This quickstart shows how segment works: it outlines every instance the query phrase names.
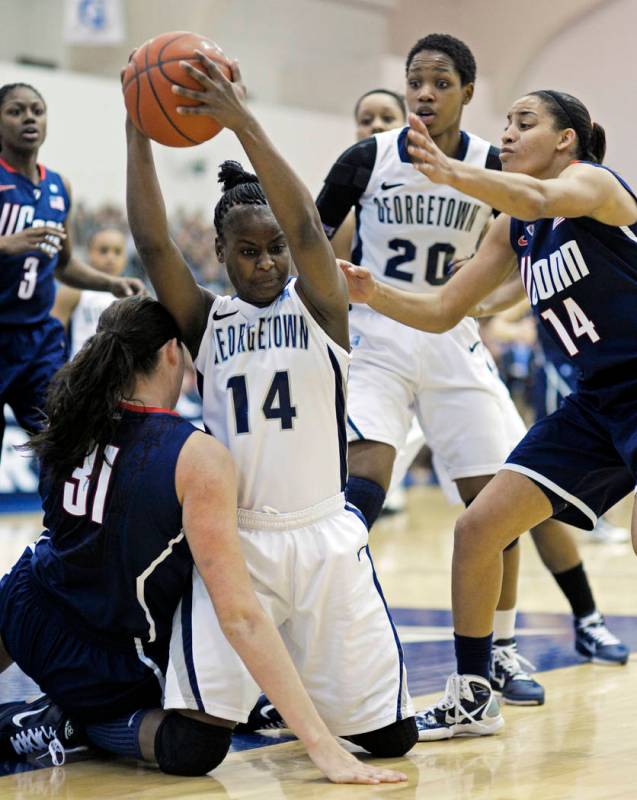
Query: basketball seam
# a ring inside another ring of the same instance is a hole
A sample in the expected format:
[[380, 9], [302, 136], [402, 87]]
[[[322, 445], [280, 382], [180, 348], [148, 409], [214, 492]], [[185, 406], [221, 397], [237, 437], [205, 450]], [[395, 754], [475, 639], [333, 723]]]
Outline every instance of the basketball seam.
[[136, 111], [137, 121], [142, 133], [146, 135], [145, 129], [140, 111], [141, 90], [141, 86], [140, 81], [138, 74], [137, 65], [133, 64], [135, 71], [135, 79], [137, 92], [136, 99]]
[[[189, 59], [182, 56], [181, 57], [168, 59], [154, 64], [149, 64], [141, 69], [137, 70], [137, 75], [141, 76], [151, 70], [155, 67], [160, 67], [161, 65], [179, 62], [183, 60], [187, 60]], [[124, 92], [126, 89], [134, 79], [134, 76], [129, 79], [129, 81], [123, 85]], [[134, 65], [135, 66], [134, 62], [130, 62]], [[171, 82], [174, 82], [171, 77]]]
[[[146, 49], [145, 55], [147, 79], [152, 92], [157, 103], [162, 113], [176, 132], [183, 138], [194, 145], [199, 144], [198, 142], [187, 135], [180, 130], [166, 111], [157, 93], [153, 84], [150, 70], [150, 66], [148, 63], [148, 49]], [[174, 59], [178, 61], [182, 59]]]

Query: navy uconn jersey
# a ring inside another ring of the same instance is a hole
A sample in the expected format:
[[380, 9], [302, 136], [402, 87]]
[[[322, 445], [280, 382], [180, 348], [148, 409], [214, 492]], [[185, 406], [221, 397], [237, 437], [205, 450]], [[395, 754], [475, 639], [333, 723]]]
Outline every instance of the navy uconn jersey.
[[[0, 326], [32, 325], [42, 322], [48, 316], [55, 297], [54, 272], [58, 262], [58, 252], [43, 245], [43, 249], [8, 257], [0, 257]], [[26, 228], [47, 225], [63, 229], [69, 211], [70, 201], [61, 176], [38, 164], [40, 182], [36, 186], [0, 158], [0, 236], [7, 236], [17, 233]]]
[[131, 641], [131, 637], [143, 643], [167, 641], [171, 633], [173, 612], [191, 579], [193, 561], [182, 528], [182, 510], [175, 491], [175, 468], [182, 446], [196, 429], [176, 414], [162, 409], [133, 410], [134, 406], [124, 405], [122, 419], [106, 455], [93, 453], [62, 483], [54, 486], [47, 481], [45, 464], [40, 489], [43, 501], [45, 532], [37, 542], [32, 560], [34, 580], [65, 612], [71, 624], [103, 634], [106, 640]]
[[[528, 222], [511, 219], [510, 240], [518, 259], [522, 279], [534, 312], [546, 332], [578, 369], [579, 379], [587, 383], [606, 370], [637, 359], [637, 224], [618, 227], [606, 225], [588, 217], [569, 219], [559, 217]], [[622, 178], [612, 172], [631, 195], [636, 196]], [[592, 167], [608, 169], [592, 163]]]
[[290, 278], [283, 290], [269, 306], [257, 307], [236, 297], [216, 297], [195, 363], [203, 406], [203, 419], [207, 429], [231, 451], [238, 471], [238, 501], [241, 509], [289, 513], [310, 507], [343, 491], [346, 480], [345, 386], [350, 355], [329, 338], [307, 309], [296, 291], [296, 278]]

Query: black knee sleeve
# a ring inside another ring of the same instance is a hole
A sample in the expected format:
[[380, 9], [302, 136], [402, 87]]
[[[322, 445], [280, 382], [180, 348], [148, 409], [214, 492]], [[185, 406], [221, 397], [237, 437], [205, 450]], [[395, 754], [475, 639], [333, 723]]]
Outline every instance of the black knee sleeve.
[[368, 479], [355, 476], [350, 476], [345, 487], [345, 494], [346, 500], [358, 508], [364, 517], [369, 531], [380, 514], [385, 500], [386, 494], [384, 490], [380, 485], [373, 481]]
[[372, 755], [378, 757], [397, 757], [405, 755], [418, 742], [418, 732], [414, 717], [409, 717], [379, 729], [365, 733], [344, 737], [362, 747]]
[[519, 537], [516, 537], [513, 541], [504, 548], [504, 552], [512, 549], [518, 545], [519, 541]]
[[164, 773], [186, 776], [202, 776], [214, 769], [223, 761], [229, 749], [231, 741], [231, 729], [206, 723], [173, 711], [169, 711], [158, 727], [154, 741], [155, 757], [160, 768]]

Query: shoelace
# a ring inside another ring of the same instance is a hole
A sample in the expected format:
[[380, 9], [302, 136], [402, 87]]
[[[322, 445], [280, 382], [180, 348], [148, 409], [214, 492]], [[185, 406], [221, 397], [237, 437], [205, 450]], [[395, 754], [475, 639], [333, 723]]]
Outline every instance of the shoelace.
[[420, 712], [417, 717], [422, 718], [425, 722], [430, 718], [432, 722], [437, 722], [435, 715], [435, 710], [438, 709], [445, 711], [455, 709], [455, 723], [461, 722], [463, 718], [481, 727], [487, 728], [489, 726], [474, 717], [476, 712], [472, 712], [465, 708], [462, 702], [462, 695], [468, 695], [470, 691], [467, 678], [458, 674], [454, 674], [449, 677], [446, 685], [445, 694], [441, 700], [433, 706]]
[[500, 665], [505, 672], [515, 678], [522, 679], [530, 679], [529, 672], [535, 671], [535, 666], [527, 659], [518, 653], [514, 645], [506, 646], [494, 646], [492, 650], [492, 668], [494, 669], [496, 663]]
[[62, 766], [65, 762], [65, 750], [58, 738], [53, 727], [41, 726], [37, 728], [32, 728], [22, 731], [11, 737], [10, 741], [17, 755], [24, 755], [34, 753], [48, 753], [51, 757], [53, 765], [58, 766]]
[[581, 630], [591, 637], [596, 643], [602, 646], [616, 645], [620, 643], [619, 639], [611, 633], [602, 620], [600, 621], [586, 626], [583, 626]]

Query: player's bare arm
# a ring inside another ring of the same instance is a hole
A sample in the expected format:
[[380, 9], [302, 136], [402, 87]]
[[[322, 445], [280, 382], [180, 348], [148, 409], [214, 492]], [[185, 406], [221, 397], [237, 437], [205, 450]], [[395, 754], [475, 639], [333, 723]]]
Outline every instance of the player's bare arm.
[[348, 282], [351, 301], [367, 303], [370, 307], [382, 314], [411, 327], [430, 332], [441, 333], [452, 328], [510, 275], [515, 266], [508, 236], [510, 217], [501, 214], [490, 229], [478, 251], [451, 279], [438, 294], [418, 294], [401, 290], [376, 280], [367, 269], [343, 262], [339, 262]]
[[160, 301], [175, 318], [191, 355], [196, 357], [206, 325], [208, 314], [214, 298], [212, 294], [197, 284], [180, 251], [170, 236], [166, 211], [155, 168], [150, 141], [136, 129], [128, 117], [126, 124], [127, 146], [127, 209], [129, 224], [137, 250]]
[[[111, 292], [115, 297], [123, 297], [146, 292], [143, 282], [135, 278], [119, 277], [110, 276], [95, 269], [80, 260], [73, 254], [72, 241], [69, 222], [69, 217], [66, 218], [62, 237], [59, 231], [56, 232], [60, 242], [58, 263], [55, 270], [55, 276], [61, 283], [76, 289], [87, 289], [97, 291]], [[71, 186], [67, 180], [63, 178], [65, 188], [70, 202], [71, 198]]]
[[197, 568], [205, 583], [223, 632], [254, 678], [285, 717], [286, 721], [306, 747], [311, 758], [330, 780], [337, 782], [368, 783], [397, 782], [407, 778], [401, 773], [363, 765], [339, 745], [320, 718], [305, 689], [276, 628], [261, 606], [254, 592], [239, 542], [237, 527], [237, 494], [234, 464], [228, 451], [212, 438], [202, 433], [194, 433], [185, 444], [179, 456], [176, 472], [176, 492], [182, 505], [184, 530]]
[[556, 178], [540, 179], [525, 174], [487, 170], [469, 165], [445, 155], [435, 144], [422, 120], [410, 113], [409, 150], [416, 169], [435, 183], [446, 184], [483, 201], [517, 219], [530, 220], [560, 216], [571, 218], [589, 216], [605, 224], [621, 226], [634, 223], [637, 216], [637, 205], [612, 174], [588, 164], [565, 162], [565, 167]]
[[176, 94], [200, 101], [201, 105], [180, 107], [180, 114], [206, 114], [212, 116], [221, 124], [234, 131], [253, 165], [273, 213], [286, 237], [294, 263], [299, 271], [298, 289], [310, 309], [331, 336], [344, 347], [349, 347], [347, 320], [347, 289], [325, 234], [312, 196], [272, 143], [245, 103], [245, 91], [237, 62], [231, 64], [232, 80], [228, 80], [214, 62], [199, 52], [200, 70], [185, 62], [180, 65], [201, 84], [202, 91], [194, 91], [174, 85], [173, 90]]

